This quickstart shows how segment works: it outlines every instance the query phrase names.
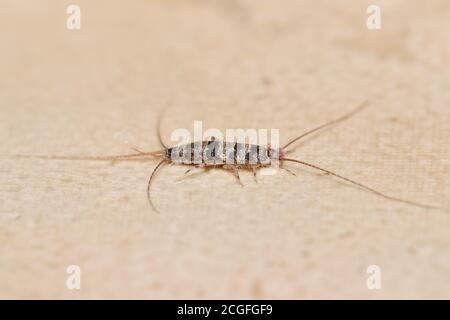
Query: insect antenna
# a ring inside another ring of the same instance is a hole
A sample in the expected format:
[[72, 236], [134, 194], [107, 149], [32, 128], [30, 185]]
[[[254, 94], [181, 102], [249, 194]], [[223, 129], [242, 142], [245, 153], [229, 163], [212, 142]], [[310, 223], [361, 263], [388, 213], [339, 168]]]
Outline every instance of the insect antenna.
[[162, 159], [157, 165], [153, 171], [149, 179], [147, 189], [147, 193], [148, 201], [151, 207], [157, 212], [158, 212], [151, 199], [151, 195], [150, 191], [151, 185], [152, 180], [155, 175], [162, 166], [163, 165], [167, 163], [167, 161], [166, 159]]
[[165, 149], [167, 149], [168, 148], [163, 141], [161, 134], [161, 124], [164, 113], [164, 110], [163, 113], [162, 111], [158, 117], [156, 131], [157, 129], [157, 134], [159, 141], [160, 145]]
[[363, 189], [379, 196], [390, 200], [399, 202], [418, 207], [429, 209], [438, 209], [438, 207], [419, 203], [387, 195], [374, 189], [364, 185], [351, 179], [345, 177], [338, 174], [322, 168], [310, 163], [305, 162], [300, 160], [287, 158], [282, 158], [281, 161], [285, 161], [298, 163], [302, 165], [307, 166], [326, 173], [357, 186]]
[[339, 118], [333, 120], [315, 128], [306, 132], [295, 138], [286, 144], [282, 149], [285, 149], [292, 144], [309, 135], [313, 133], [322, 129], [338, 123], [343, 121], [349, 118], [357, 113], [362, 110], [369, 105], [369, 101], [363, 101], [359, 106], [349, 113]]

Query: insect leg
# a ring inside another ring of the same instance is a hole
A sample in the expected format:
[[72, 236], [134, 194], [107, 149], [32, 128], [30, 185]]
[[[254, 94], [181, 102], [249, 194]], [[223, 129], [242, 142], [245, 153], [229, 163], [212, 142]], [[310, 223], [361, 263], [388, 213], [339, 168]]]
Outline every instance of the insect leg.
[[240, 178], [239, 171], [240, 170], [239, 166], [234, 166], [234, 172], [235, 176], [238, 180], [238, 182], [242, 185], [240, 186], [244, 186], [244, 185], [241, 180]]
[[232, 164], [228, 165], [223, 165], [223, 167], [222, 168], [226, 170], [232, 170], [235, 176], [238, 180], [239, 183], [243, 186], [244, 186], [241, 180], [240, 181], [239, 170], [241, 168], [237, 165]]
[[255, 182], [256, 183], [258, 183], [257, 174], [257, 168], [256, 166], [252, 166], [252, 170]]
[[[179, 182], [187, 178], [191, 177], [195, 175], [206, 171], [206, 169], [204, 165], [199, 164], [192, 167], [185, 171], [183, 176], [176, 179], [176, 180], [174, 181]], [[194, 171], [198, 171], [189, 175], [187, 174]], [[199, 169], [201, 170], [198, 170]]]

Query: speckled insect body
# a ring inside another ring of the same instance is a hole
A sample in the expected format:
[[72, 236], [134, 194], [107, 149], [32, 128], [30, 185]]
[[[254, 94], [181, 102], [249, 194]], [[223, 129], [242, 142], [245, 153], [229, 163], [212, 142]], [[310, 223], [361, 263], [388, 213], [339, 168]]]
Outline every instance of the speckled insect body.
[[165, 154], [165, 159], [173, 163], [178, 164], [204, 166], [237, 166], [245, 168], [254, 167], [262, 167], [271, 165], [274, 160], [278, 160], [279, 156], [277, 150], [272, 148], [253, 144], [230, 142], [225, 142], [212, 139], [208, 141], [202, 141], [190, 143], [166, 149]]

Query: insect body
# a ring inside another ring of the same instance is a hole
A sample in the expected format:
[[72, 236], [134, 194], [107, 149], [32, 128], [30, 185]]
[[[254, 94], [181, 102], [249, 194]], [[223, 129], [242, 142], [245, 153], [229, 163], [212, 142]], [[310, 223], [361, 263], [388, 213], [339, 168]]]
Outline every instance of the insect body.
[[[212, 137], [209, 141], [199, 141], [165, 149], [164, 156], [164, 160], [173, 164], [192, 165], [196, 168], [220, 167], [233, 170], [240, 183], [239, 172], [240, 169], [251, 169], [256, 177], [256, 169], [263, 167], [270, 166], [272, 162], [279, 159], [278, 151], [272, 148], [253, 144], [244, 143], [219, 141]], [[190, 168], [187, 172], [191, 171]]]
[[208, 141], [200, 141], [166, 149], [165, 159], [177, 164], [183, 164], [208, 166], [229, 165], [250, 166], [255, 165], [260, 166], [269, 165], [273, 159], [272, 155], [276, 155], [276, 150], [259, 145], [243, 143], [218, 141], [214, 138]]
[[240, 183], [239, 171], [242, 169], [248, 169], [252, 170], [256, 180], [256, 173], [258, 169], [272, 165], [275, 160], [278, 163], [280, 168], [289, 171], [284, 166], [286, 162], [290, 162], [299, 164], [327, 174], [384, 198], [410, 205], [425, 208], [436, 208], [436, 207], [407, 200], [391, 196], [329, 170], [320, 167], [314, 164], [300, 160], [286, 157], [288, 147], [305, 137], [313, 133], [349, 118], [364, 108], [368, 103], [364, 103], [348, 114], [306, 132], [292, 140], [281, 148], [274, 148], [259, 145], [235, 142], [226, 142], [217, 140], [213, 138], [206, 141], [199, 141], [185, 144], [173, 147], [167, 147], [163, 142], [161, 136], [158, 131], [158, 137], [161, 144], [165, 149], [153, 152], [144, 152], [134, 149], [137, 153], [125, 155], [98, 157], [41, 156], [15, 155], [20, 157], [69, 160], [106, 160], [115, 161], [161, 159], [149, 177], [147, 189], [147, 196], [150, 204], [155, 211], [157, 211], [152, 201], [150, 192], [151, 184], [155, 175], [163, 165], [170, 163], [180, 165], [186, 165], [190, 167], [185, 173], [191, 172], [192, 168], [221, 168], [234, 171], [233, 172]]

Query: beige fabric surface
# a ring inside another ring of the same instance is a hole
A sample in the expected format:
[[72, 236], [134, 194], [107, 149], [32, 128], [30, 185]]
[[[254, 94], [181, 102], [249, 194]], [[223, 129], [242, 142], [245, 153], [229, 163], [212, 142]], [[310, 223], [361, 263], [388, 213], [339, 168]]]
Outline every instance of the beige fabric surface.
[[[81, 7], [81, 31], [66, 30], [66, 1], [1, 1], [0, 7], [0, 263], [0, 298], [450, 298], [450, 5], [448, 1], [377, 0], [382, 12], [382, 30], [371, 31], [366, 28], [366, 7], [376, 1], [136, 1], [72, 1]], [[279, 128], [282, 142], [348, 112], [363, 100], [370, 100], [371, 106], [351, 119], [297, 145], [293, 156], [322, 166], [369, 185], [388, 194], [440, 206], [442, 210], [427, 210], [389, 201], [301, 167], [289, 165], [297, 177], [283, 171], [274, 176], [261, 176], [257, 185], [249, 172], [242, 173], [243, 188], [228, 171], [214, 170], [177, 181], [186, 168], [165, 167], [153, 184], [153, 196], [159, 215], [149, 208], [146, 197], [147, 180], [157, 162], [110, 162], [15, 159], [2, 156], [16, 153], [58, 155], [102, 155], [130, 153], [130, 145], [147, 151], [160, 149], [155, 131], [158, 115], [165, 110], [161, 126], [165, 141], [176, 127], [192, 129], [193, 120], [202, 120], [207, 128]], [[66, 289], [66, 267], [77, 264], [82, 270], [82, 290]], [[382, 290], [368, 290], [366, 269], [371, 265], [380, 266]]]

